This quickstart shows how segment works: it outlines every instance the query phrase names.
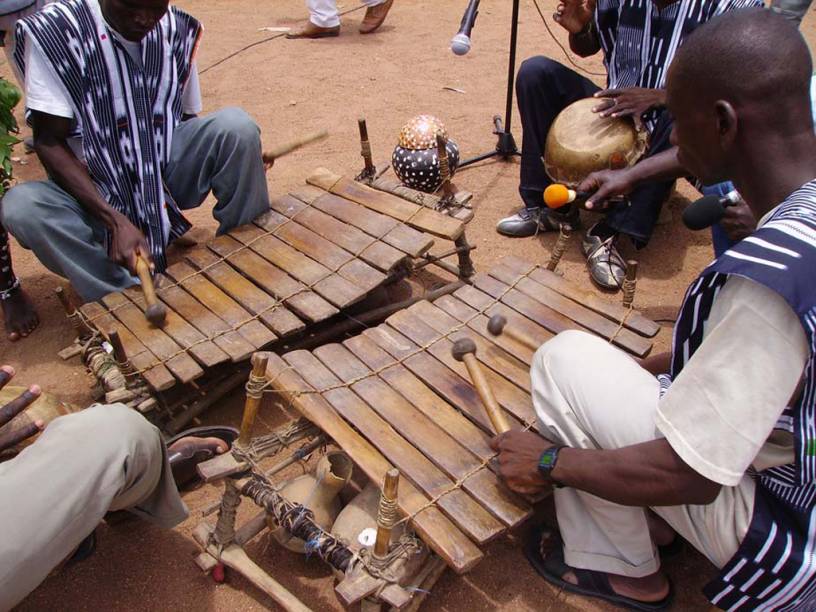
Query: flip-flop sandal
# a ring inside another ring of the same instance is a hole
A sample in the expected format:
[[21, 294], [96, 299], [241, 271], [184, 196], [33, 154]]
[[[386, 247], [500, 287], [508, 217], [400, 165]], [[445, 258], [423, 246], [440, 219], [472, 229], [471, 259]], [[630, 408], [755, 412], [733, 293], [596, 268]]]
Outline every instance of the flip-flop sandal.
[[[613, 590], [605, 573], [591, 570], [572, 568], [565, 563], [561, 538], [557, 533], [553, 533], [553, 549], [543, 559], [540, 548], [541, 538], [549, 529], [543, 526], [533, 531], [533, 536], [524, 547], [525, 556], [537, 572], [548, 582], [566, 591], [590, 597], [598, 598], [626, 609], [651, 612], [667, 609], [673, 599], [673, 590], [670, 585], [669, 595], [657, 602], [644, 602], [620, 595]], [[577, 585], [562, 579], [569, 570], [573, 572], [578, 581]]]
[[679, 535], [675, 535], [674, 539], [669, 544], [657, 546], [661, 558], [666, 560], [675, 558], [682, 554], [685, 550], [685, 540]]
[[65, 567], [84, 561], [88, 558], [95, 552], [97, 543], [95, 530], [92, 533], [82, 540], [82, 541], [67, 560], [65, 564]]
[[[205, 448], [197, 448], [192, 444], [169, 454], [169, 461], [176, 483], [179, 488], [190, 486], [200, 480], [196, 468], [199, 463], [213, 458], [217, 455], [213, 449]], [[185, 437], [206, 438], [213, 437], [224, 441], [231, 447], [233, 442], [237, 439], [239, 432], [236, 428], [225, 426], [203, 426], [186, 430], [175, 435], [165, 442], [168, 448], [175, 442]]]

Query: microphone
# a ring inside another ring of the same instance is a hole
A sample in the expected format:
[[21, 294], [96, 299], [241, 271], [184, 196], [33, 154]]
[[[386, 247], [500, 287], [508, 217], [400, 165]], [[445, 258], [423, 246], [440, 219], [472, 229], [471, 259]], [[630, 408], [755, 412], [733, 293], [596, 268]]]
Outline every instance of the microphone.
[[570, 189], [561, 184], [551, 184], [544, 190], [544, 201], [548, 208], [553, 209], [559, 209], [573, 202], [586, 200], [591, 194], [588, 192], [581, 192]]
[[737, 191], [733, 190], [724, 196], [710, 195], [702, 197], [688, 206], [682, 213], [682, 219], [685, 226], [690, 229], [696, 231], [704, 229], [709, 227], [720, 221], [724, 216], [726, 207], [736, 205], [740, 200], [740, 196]]
[[468, 53], [471, 47], [470, 35], [475, 24], [480, 0], [470, 0], [462, 19], [458, 33], [452, 38], [450, 47], [453, 53], [460, 56]]

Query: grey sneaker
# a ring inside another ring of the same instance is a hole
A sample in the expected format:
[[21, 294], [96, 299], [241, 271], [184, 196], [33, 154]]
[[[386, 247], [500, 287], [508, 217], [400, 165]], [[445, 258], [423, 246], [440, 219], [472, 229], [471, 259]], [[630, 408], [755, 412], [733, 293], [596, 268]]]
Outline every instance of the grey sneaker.
[[582, 251], [586, 258], [591, 279], [601, 288], [618, 291], [622, 286], [625, 275], [625, 263], [616, 246], [617, 235], [604, 239], [592, 234], [595, 225], [587, 231], [582, 241]]
[[514, 237], [527, 237], [535, 235], [539, 231], [539, 227], [540, 208], [531, 208], [523, 207], [514, 214], [500, 220], [496, 227], [497, 232], [504, 235]]

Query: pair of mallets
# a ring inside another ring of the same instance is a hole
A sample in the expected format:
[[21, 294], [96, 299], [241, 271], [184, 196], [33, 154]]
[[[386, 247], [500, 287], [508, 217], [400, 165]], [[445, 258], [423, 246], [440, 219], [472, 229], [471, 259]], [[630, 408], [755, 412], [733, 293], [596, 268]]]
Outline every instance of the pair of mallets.
[[[474, 341], [470, 338], [462, 338], [454, 342], [452, 349], [452, 355], [458, 362], [464, 362], [474, 386], [484, 406], [489, 419], [497, 434], [501, 434], [511, 429], [510, 423], [498, 403], [487, 380], [481, 365], [476, 357], [477, 347]], [[489, 320], [487, 328], [490, 334], [497, 337], [503, 334], [509, 338], [516, 341], [533, 350], [538, 348], [535, 342], [524, 333], [508, 325], [506, 317], [499, 315], [493, 315]]]
[[[136, 256], [136, 271], [143, 289], [146, 307], [145, 312], [145, 317], [154, 327], [161, 328], [166, 324], [167, 314], [166, 307], [157, 297], [149, 263], [145, 255], [137, 251]], [[262, 160], [267, 167], [271, 167], [277, 159], [293, 152], [311, 143], [324, 139], [329, 135], [325, 129], [311, 133], [262, 153]]]

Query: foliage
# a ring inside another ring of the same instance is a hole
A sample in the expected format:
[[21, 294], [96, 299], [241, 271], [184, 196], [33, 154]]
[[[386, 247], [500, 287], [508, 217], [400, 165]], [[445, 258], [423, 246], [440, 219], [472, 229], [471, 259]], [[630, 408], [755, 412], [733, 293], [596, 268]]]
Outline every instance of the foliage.
[[11, 83], [0, 76], [0, 196], [2, 196], [8, 188], [12, 177], [12, 150], [14, 145], [21, 141], [11, 134], [18, 133], [18, 126], [12, 111], [21, 99], [21, 92]]

